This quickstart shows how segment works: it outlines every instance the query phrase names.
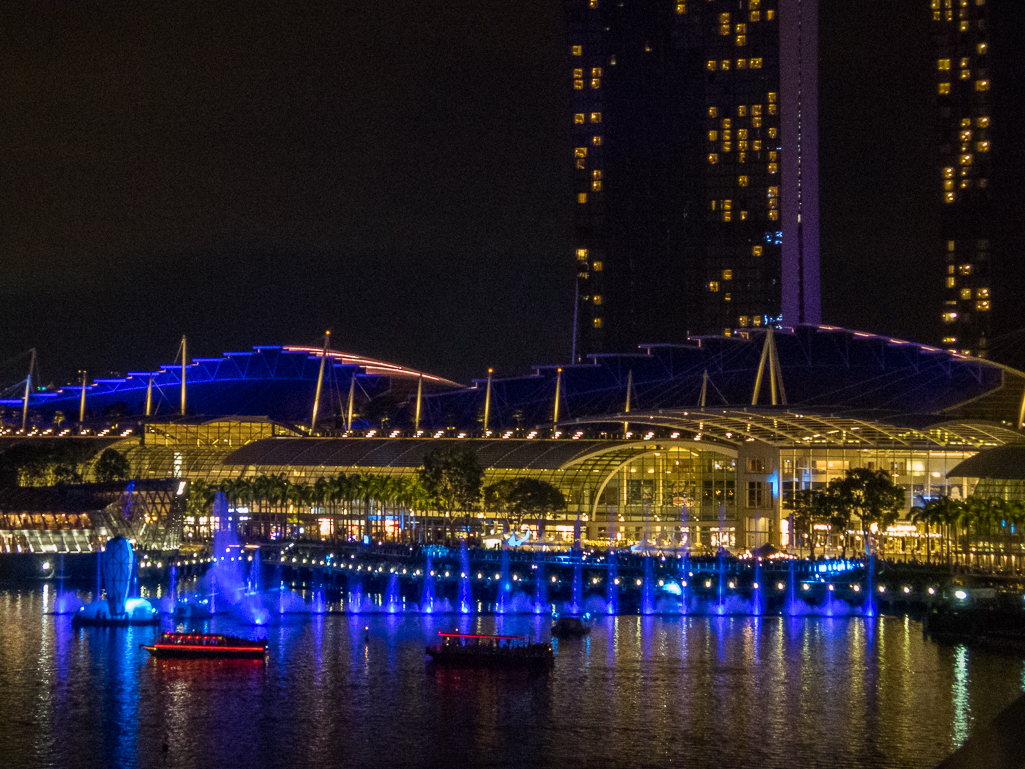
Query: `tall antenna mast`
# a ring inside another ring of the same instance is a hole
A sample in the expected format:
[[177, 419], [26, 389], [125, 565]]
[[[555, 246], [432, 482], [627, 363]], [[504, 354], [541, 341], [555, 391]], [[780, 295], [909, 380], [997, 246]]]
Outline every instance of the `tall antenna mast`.
[[182, 360], [181, 367], [181, 414], [184, 418], [186, 414], [186, 386], [187, 346], [185, 334], [183, 335], [181, 345]]
[[418, 380], [415, 415], [414, 428], [414, 435], [418, 435], [421, 416], [422, 396], [422, 385], [423, 375], [421, 372], [418, 376]]
[[312, 434], [315, 430], [320, 398], [321, 394], [324, 371], [329, 346], [330, 330], [325, 332], [323, 350], [319, 370], [311, 420], [310, 433]]
[[32, 373], [35, 367], [36, 361], [36, 349], [32, 347], [31, 354], [30, 365], [26, 379], [23, 399], [22, 432], [26, 431], [30, 389], [31, 389]]
[[79, 422], [81, 426], [85, 419], [86, 399], [87, 371], [83, 370], [81, 373], [81, 395], [80, 399]]
[[484, 432], [486, 438], [489, 431], [489, 423], [491, 399], [493, 369], [489, 368], [488, 373], [484, 412]]

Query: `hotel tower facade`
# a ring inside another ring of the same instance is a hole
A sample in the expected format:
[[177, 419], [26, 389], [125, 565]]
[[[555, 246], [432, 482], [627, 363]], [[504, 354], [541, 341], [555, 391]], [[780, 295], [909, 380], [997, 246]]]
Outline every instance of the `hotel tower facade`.
[[820, 322], [818, 252], [817, 90], [817, 9], [815, 0], [566, 0], [572, 109], [575, 228], [574, 256], [577, 272], [575, 356], [632, 349], [643, 343], [682, 342], [691, 334], [729, 334], [751, 327]]

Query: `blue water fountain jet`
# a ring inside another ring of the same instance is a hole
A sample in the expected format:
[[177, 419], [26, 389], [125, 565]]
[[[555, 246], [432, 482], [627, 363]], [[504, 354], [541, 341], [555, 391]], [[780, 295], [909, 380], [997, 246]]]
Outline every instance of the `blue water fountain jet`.
[[470, 579], [470, 567], [468, 550], [465, 539], [461, 542], [460, 555], [460, 566], [461, 570], [459, 582], [459, 609], [460, 613], [467, 614], [471, 613], [473, 608], [471, 584]]
[[433, 565], [431, 557], [428, 555], [426, 559], [424, 578], [424, 584], [421, 599], [421, 611], [428, 614], [433, 613], [435, 601], [435, 585], [433, 573]]
[[679, 575], [681, 590], [681, 605], [680, 610], [682, 614], [687, 614], [689, 610], [689, 601], [690, 583], [689, 574], [690, 568], [689, 553], [689, 549], [684, 548], [681, 540], [681, 554], [679, 568]]
[[876, 615], [875, 602], [875, 580], [874, 578], [875, 564], [874, 554], [871, 547], [867, 547], [868, 551], [866, 561], [866, 596], [864, 604], [864, 615], [868, 617], [873, 617]]
[[644, 615], [650, 615], [654, 613], [654, 581], [652, 559], [650, 555], [643, 556], [643, 579], [641, 587], [641, 613]]
[[714, 612], [720, 616], [726, 613], [726, 591], [725, 556], [727, 551], [722, 543], [723, 537], [723, 529], [721, 526], [720, 531], [720, 545], [717, 556], [716, 573], [717, 571], [717, 601]]
[[501, 557], [500, 582], [498, 591], [496, 612], [503, 615], [507, 610], [508, 601], [511, 593], [512, 585], [510, 577], [509, 554], [508, 549], [503, 546]]
[[535, 557], [535, 582], [534, 613], [538, 615], [546, 613], [548, 609], [547, 590], [545, 563], [540, 552]]
[[606, 600], [607, 614], [614, 615], [618, 613], [618, 556], [615, 548], [610, 540], [610, 547], [608, 555], [608, 576], [606, 588]]
[[399, 574], [394, 570], [390, 575], [387, 590], [385, 606], [387, 612], [393, 614], [401, 611], [401, 599], [399, 593]]
[[762, 585], [762, 567], [761, 558], [756, 557], [755, 560], [753, 589], [752, 596], [752, 612], [755, 616], [759, 616], [763, 613], [762, 598], [763, 594]]
[[249, 591], [255, 593], [259, 593], [261, 589], [261, 569], [262, 567], [260, 551], [258, 547], [254, 552], [249, 574]]
[[788, 560], [788, 581], [787, 598], [786, 613], [791, 616], [798, 614], [796, 578], [796, 559], [792, 558]]
[[583, 592], [582, 583], [583, 579], [582, 570], [582, 560], [579, 551], [575, 554], [573, 566], [572, 598], [571, 600], [570, 613], [575, 615], [581, 613], [583, 604]]

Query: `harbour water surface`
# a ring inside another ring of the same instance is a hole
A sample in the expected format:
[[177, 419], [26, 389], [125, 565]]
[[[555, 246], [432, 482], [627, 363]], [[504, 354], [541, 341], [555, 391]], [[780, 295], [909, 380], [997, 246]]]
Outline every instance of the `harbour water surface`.
[[612, 617], [598, 620], [589, 639], [559, 643], [553, 674], [544, 676], [437, 670], [425, 663], [424, 645], [441, 630], [524, 634], [547, 641], [549, 620], [531, 616], [320, 615], [295, 617], [260, 630], [219, 621], [192, 629], [269, 637], [268, 662], [155, 661], [138, 645], [153, 638], [155, 628], [72, 630], [69, 616], [53, 616], [54, 591], [50, 587], [0, 592], [0, 765], [33, 767], [526, 766], [847, 767], [932, 767], [1022, 693], [1025, 671], [1021, 657], [937, 644], [923, 637], [920, 624], [907, 618]]

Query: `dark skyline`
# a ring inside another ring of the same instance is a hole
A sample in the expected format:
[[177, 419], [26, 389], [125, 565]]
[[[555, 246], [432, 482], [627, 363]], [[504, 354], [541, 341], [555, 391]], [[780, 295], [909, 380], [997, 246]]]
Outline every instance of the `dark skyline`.
[[[562, 9], [560, 3], [435, 2], [376, 4], [142, 5], [19, 3], [0, 10], [0, 81], [7, 103], [0, 125], [3, 149], [0, 308], [0, 361], [36, 346], [44, 382], [62, 383], [84, 366], [97, 375], [170, 363], [183, 332], [195, 357], [262, 344], [314, 343], [331, 327], [334, 346], [466, 381], [492, 365], [502, 374], [569, 359], [572, 315], [571, 186], [565, 158], [571, 147]], [[820, 145], [822, 304], [824, 322], [932, 343], [941, 288], [928, 268], [935, 256], [934, 143], [920, 138], [933, 130], [933, 79], [925, 4], [879, 0], [853, 8], [823, 2], [820, 12]], [[15, 364], [1, 372], [6, 384], [20, 376]]]

